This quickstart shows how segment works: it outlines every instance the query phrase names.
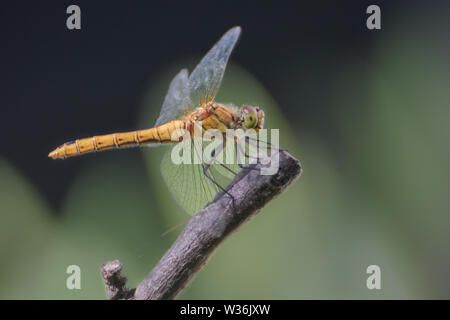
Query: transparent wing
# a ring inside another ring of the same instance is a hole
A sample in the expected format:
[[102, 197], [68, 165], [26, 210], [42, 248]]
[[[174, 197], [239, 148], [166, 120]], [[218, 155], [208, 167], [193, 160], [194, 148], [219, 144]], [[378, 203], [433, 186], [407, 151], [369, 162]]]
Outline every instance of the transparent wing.
[[234, 27], [227, 32], [206, 55], [196, 67], [189, 77], [187, 69], [183, 69], [175, 76], [170, 85], [158, 118], [155, 124], [157, 126], [182, 117], [183, 115], [206, 102], [212, 101], [218, 92], [229, 57], [238, 39], [241, 32], [241, 27]]
[[[175, 164], [172, 160], [171, 154], [177, 146], [177, 144], [167, 151], [161, 163], [161, 171], [163, 178], [175, 200], [188, 214], [192, 215], [204, 208], [207, 203], [211, 202], [222, 188], [225, 189], [233, 179], [235, 174], [241, 170], [237, 164], [225, 164], [227, 168], [220, 164], [212, 161], [205, 173], [215, 182], [213, 182], [205, 175], [204, 170], [208, 163], [203, 162], [196, 164], [194, 162], [195, 153], [201, 160], [201, 152], [200, 148], [194, 147], [194, 143], [191, 144], [191, 148], [186, 149], [191, 159], [191, 164]], [[187, 141], [179, 143], [182, 144], [190, 143], [188, 139]], [[223, 157], [226, 159], [225, 151], [220, 151], [224, 153]], [[205, 150], [205, 145], [203, 144], [202, 149]], [[182, 148], [179, 144], [177, 148]]]
[[185, 104], [196, 106], [212, 101], [215, 97], [219, 89], [226, 67], [228, 61], [232, 51], [240, 35], [241, 31], [241, 27], [234, 27], [224, 34], [222, 37], [204, 57], [191, 74], [188, 81], [188, 89], [189, 95], [186, 99]]
[[189, 106], [185, 105], [187, 94], [188, 96], [188, 90], [187, 86], [188, 82], [188, 73], [187, 69], [182, 69], [173, 79], [170, 84], [169, 89], [167, 93], [161, 109], [160, 114], [154, 126], [158, 126], [171, 121], [177, 119], [181, 118], [188, 110]]

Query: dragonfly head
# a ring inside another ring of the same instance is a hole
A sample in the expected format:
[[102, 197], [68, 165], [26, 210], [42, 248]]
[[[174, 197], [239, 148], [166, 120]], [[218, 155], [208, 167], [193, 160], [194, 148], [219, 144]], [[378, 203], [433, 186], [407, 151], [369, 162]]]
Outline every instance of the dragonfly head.
[[245, 129], [254, 129], [257, 131], [263, 128], [264, 124], [264, 111], [259, 108], [259, 106], [255, 106], [243, 105], [241, 109], [241, 113], [240, 120], [242, 124]]

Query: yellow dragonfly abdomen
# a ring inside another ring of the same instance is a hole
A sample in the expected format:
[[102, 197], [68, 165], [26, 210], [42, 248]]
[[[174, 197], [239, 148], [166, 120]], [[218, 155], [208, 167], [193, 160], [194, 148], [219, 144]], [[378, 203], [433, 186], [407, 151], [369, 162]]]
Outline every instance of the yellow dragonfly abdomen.
[[51, 152], [50, 152], [48, 156], [54, 159], [64, 159], [70, 157], [81, 155], [93, 152], [128, 147], [151, 144], [172, 143], [180, 141], [185, 129], [185, 121], [181, 120], [175, 120], [157, 127], [141, 130], [126, 132], [109, 134], [74, 140], [63, 144]]

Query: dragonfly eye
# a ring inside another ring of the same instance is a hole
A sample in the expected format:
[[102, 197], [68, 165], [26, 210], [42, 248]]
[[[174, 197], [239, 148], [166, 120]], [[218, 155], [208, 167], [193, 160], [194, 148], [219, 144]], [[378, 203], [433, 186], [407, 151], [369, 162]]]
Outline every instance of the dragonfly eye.
[[257, 112], [254, 107], [248, 106], [243, 106], [241, 112], [241, 116], [243, 119], [243, 124], [245, 128], [250, 129], [254, 128], [257, 126], [258, 120], [258, 116]]
[[256, 113], [251, 113], [253, 114], [248, 114], [244, 116], [244, 125], [247, 129], [251, 129], [256, 127], [257, 121], [257, 117]]

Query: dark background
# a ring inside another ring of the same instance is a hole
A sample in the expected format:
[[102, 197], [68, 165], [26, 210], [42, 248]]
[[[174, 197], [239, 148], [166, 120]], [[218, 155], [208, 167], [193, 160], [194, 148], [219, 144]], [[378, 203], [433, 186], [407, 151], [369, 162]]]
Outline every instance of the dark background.
[[[323, 138], [338, 155], [340, 150], [328, 109], [334, 106], [328, 99], [332, 77], [339, 68], [342, 56], [347, 55], [361, 63], [370, 58], [372, 45], [384, 31], [372, 32], [365, 27], [366, 7], [374, 1], [293, 1], [289, 2], [241, 1], [173, 2], [131, 1], [49, 1], [29, 2], [19, 1], [0, 5], [1, 71], [0, 85], [1, 127], [0, 153], [31, 179], [53, 206], [58, 208], [82, 160], [74, 159], [57, 164], [46, 157], [53, 148], [69, 140], [104, 133], [136, 129], [138, 102], [150, 78], [181, 57], [201, 57], [226, 30], [235, 25], [241, 25], [244, 33], [232, 59], [254, 75], [271, 93], [293, 125], [311, 130]], [[413, 1], [376, 1], [382, 8], [382, 28], [386, 30], [403, 10], [418, 5]], [[66, 7], [74, 3], [81, 7], [82, 30], [73, 31], [66, 29]]]
[[[299, 1], [286, 2], [204, 1], [54, 1], [1, 2], [0, 12], [0, 299], [105, 299], [105, 293], [98, 265], [115, 257], [123, 262], [130, 287], [136, 287], [171, 245], [189, 217], [175, 202], [162, 178], [159, 166], [165, 148], [139, 148], [101, 153], [57, 161], [46, 157], [51, 150], [67, 141], [99, 134], [148, 128], [154, 124], [171, 78], [183, 67], [192, 70], [204, 54], [231, 26], [242, 25], [242, 35], [233, 53], [217, 98], [218, 102], [256, 103], [266, 111], [266, 128], [280, 130], [280, 145], [301, 161], [304, 170], [301, 177], [221, 246], [180, 298], [193, 299], [414, 299], [449, 298], [450, 240], [450, 2], [444, 1]], [[66, 9], [71, 3], [81, 6], [81, 31], [66, 29]], [[366, 29], [366, 8], [372, 3], [381, 7], [381, 30]], [[75, 264], [82, 269], [82, 290], [68, 290], [66, 267]], [[381, 267], [381, 290], [371, 290], [366, 286], [368, 265]]]

